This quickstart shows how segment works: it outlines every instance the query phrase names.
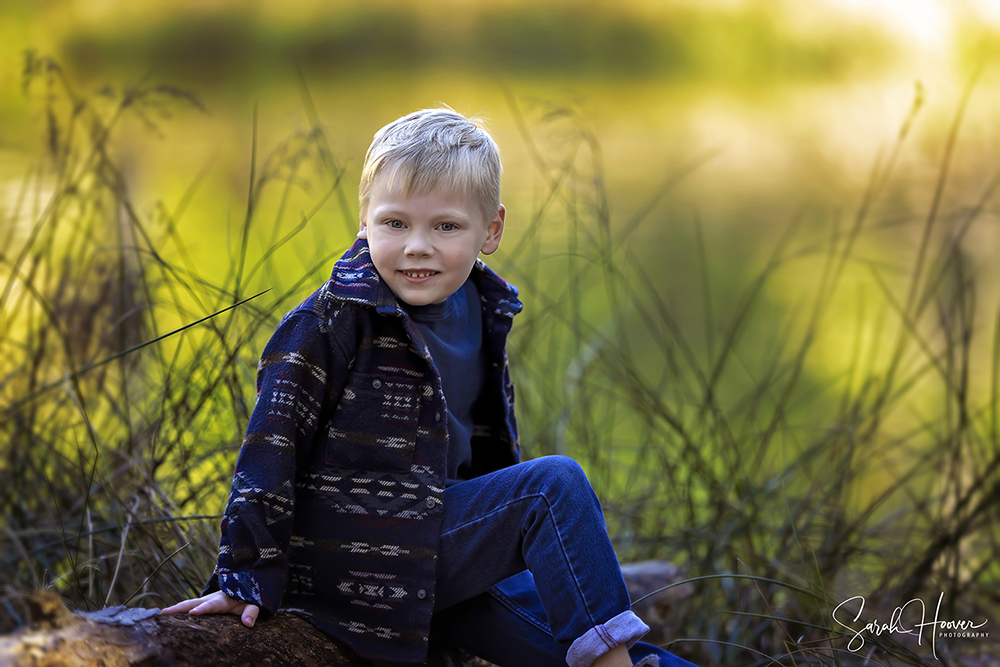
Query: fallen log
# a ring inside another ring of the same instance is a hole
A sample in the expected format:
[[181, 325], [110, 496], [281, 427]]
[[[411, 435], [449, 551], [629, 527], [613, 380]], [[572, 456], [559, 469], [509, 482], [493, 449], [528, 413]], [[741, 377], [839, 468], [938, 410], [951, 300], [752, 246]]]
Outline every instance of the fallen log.
[[[308, 622], [290, 613], [280, 613], [250, 630], [233, 615], [191, 616], [185, 614], [164, 616], [156, 609], [114, 607], [91, 613], [71, 613], [54, 591], [34, 591], [30, 597], [31, 624], [0, 640], [0, 667], [181, 667], [207, 665], [222, 667], [252, 664], [267, 667], [390, 667], [386, 664], [364, 660], [317, 630]], [[679, 580], [683, 577], [675, 566], [660, 560], [622, 566], [622, 570], [633, 600]], [[642, 601], [633, 608], [653, 628], [647, 640], [657, 642], [672, 634], [670, 626], [671, 609], [680, 598], [690, 594], [691, 584], [682, 584]], [[489, 667], [488, 663], [463, 653], [440, 650], [432, 653], [427, 663], [429, 667]]]

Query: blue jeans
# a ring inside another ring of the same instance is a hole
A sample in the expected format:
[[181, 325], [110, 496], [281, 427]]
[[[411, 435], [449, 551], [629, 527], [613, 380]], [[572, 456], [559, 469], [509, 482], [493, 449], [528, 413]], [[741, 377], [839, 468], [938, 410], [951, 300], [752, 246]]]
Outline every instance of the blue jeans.
[[435, 608], [432, 632], [436, 640], [450, 641], [502, 667], [589, 667], [596, 658], [619, 644], [627, 645], [633, 661], [657, 655], [661, 667], [694, 667], [687, 662], [657, 647], [636, 641], [649, 629], [630, 609], [629, 596], [608, 536], [601, 507], [581, 467], [569, 457], [550, 456], [532, 460], [449, 487], [444, 494], [444, 522], [438, 556]]

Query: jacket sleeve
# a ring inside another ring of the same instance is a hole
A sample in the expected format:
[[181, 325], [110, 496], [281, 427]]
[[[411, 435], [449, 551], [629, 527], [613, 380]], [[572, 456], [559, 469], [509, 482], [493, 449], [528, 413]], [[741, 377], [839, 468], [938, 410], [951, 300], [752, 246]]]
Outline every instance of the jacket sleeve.
[[267, 345], [258, 366], [257, 398], [239, 454], [228, 503], [221, 525], [220, 551], [216, 569], [202, 594], [220, 590], [232, 597], [258, 605], [266, 612], [274, 613], [279, 606], [288, 581], [288, 550], [293, 527], [294, 493], [297, 467], [307, 461], [322, 413], [336, 405], [346, 380], [350, 358], [319, 316], [309, 310], [296, 310], [284, 318]]

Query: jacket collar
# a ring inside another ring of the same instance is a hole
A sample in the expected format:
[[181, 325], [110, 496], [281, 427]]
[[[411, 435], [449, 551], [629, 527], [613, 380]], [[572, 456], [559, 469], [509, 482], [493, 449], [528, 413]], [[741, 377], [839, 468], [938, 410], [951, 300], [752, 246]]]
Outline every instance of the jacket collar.
[[[353, 245], [336, 263], [326, 289], [330, 297], [337, 300], [354, 302], [374, 309], [381, 314], [393, 314], [401, 316], [405, 314], [394, 295], [383, 280], [372, 262], [367, 241], [359, 238]], [[481, 259], [477, 258], [471, 274], [483, 299], [497, 312], [512, 317], [524, 307], [517, 297], [518, 291], [516, 287], [508, 283], [486, 265]]]

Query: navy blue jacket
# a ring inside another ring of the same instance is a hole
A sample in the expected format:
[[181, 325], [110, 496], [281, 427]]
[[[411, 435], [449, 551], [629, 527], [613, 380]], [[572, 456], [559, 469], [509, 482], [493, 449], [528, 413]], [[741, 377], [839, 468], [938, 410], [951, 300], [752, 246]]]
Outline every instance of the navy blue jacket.
[[[336, 264], [330, 281], [284, 317], [266, 347], [258, 368], [257, 399], [239, 455], [223, 525], [219, 559], [205, 592], [220, 590], [272, 613], [279, 608], [296, 612], [367, 657], [398, 662], [423, 662], [435, 594], [435, 574], [446, 472], [447, 414], [440, 376], [414, 326], [372, 264], [367, 243], [360, 239]], [[487, 375], [485, 386], [473, 410], [473, 476], [515, 464], [520, 456], [505, 345], [513, 316], [522, 309], [515, 289], [478, 260], [471, 274], [481, 295]]]

